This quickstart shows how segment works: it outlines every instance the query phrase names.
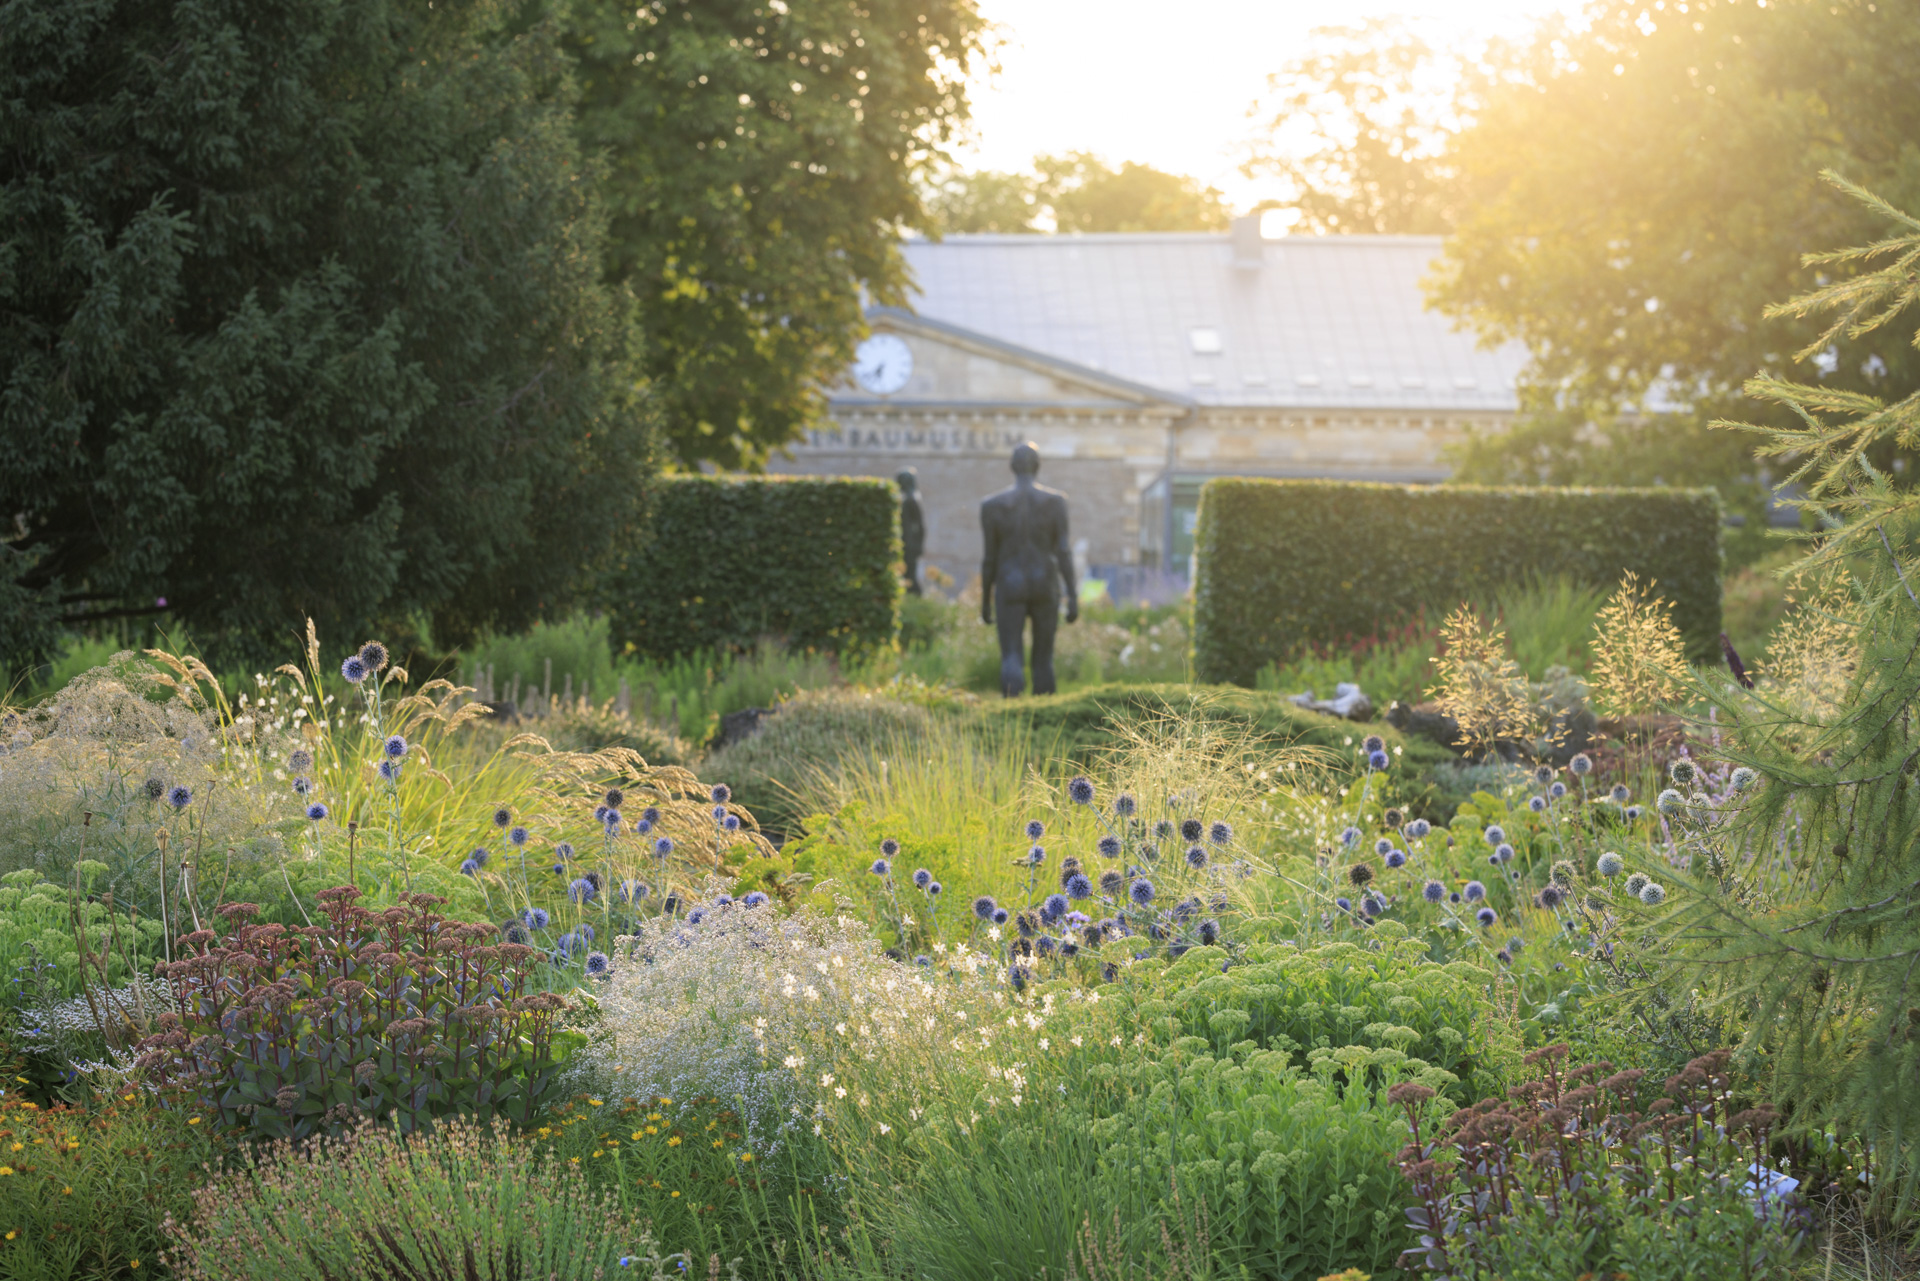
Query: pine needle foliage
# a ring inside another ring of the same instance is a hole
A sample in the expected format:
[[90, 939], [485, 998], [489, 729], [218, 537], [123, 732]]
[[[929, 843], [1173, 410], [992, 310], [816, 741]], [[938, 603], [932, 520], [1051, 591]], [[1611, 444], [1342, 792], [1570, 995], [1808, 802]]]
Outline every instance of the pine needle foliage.
[[[1790, 409], [1797, 426], [1744, 429], [1760, 436], [1759, 453], [1798, 462], [1792, 474], [1823, 521], [1798, 572], [1824, 584], [1803, 627], [1848, 661], [1824, 666], [1822, 680], [1843, 679], [1845, 688], [1810, 698], [1767, 681], [1751, 693], [1721, 679], [1702, 691], [1717, 706], [1731, 761], [1753, 770], [1721, 832], [1719, 856], [1734, 875], [1691, 882], [1660, 924], [1679, 983], [1697, 988], [1743, 1016], [1751, 1064], [1769, 1075], [1777, 1101], [1804, 1130], [1863, 1137], [1870, 1145], [1879, 1208], [1910, 1219], [1920, 1204], [1920, 999], [1920, 730], [1920, 495], [1872, 464], [1872, 451], [1920, 446], [1920, 393], [1887, 404], [1866, 395], [1766, 377], [1750, 380], [1747, 392]], [[1841, 333], [1857, 339], [1893, 323], [1919, 298], [1920, 221], [1830, 173], [1827, 180], [1897, 227], [1891, 236], [1864, 248], [1806, 256], [1836, 281], [1773, 310], [1780, 315], [1834, 314], [1834, 322], [1802, 357]]]
[[1627, 571], [1613, 595], [1596, 616], [1588, 682], [1598, 708], [1618, 714], [1651, 711], [1676, 700], [1688, 673], [1683, 636], [1673, 622], [1671, 604], [1653, 593], [1654, 583], [1642, 584], [1633, 572]]

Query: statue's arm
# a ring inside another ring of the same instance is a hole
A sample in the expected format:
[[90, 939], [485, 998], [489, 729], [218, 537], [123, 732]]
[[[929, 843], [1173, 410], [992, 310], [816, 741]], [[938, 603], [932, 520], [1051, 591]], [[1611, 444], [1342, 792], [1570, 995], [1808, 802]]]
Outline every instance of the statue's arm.
[[1057, 500], [1057, 537], [1053, 553], [1066, 594], [1066, 617], [1069, 622], [1077, 621], [1078, 612], [1078, 594], [1069, 531], [1067, 510], [1065, 500]]
[[983, 622], [989, 624], [993, 623], [993, 600], [1000, 550], [997, 524], [988, 505], [981, 504], [981, 522], [984, 548], [981, 575], [982, 596], [981, 601], [981, 617]]

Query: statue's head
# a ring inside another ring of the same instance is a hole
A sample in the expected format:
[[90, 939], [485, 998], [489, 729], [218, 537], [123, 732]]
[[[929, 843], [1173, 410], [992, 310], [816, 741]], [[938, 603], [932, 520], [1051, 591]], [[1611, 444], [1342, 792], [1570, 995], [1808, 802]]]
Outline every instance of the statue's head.
[[913, 494], [917, 487], [917, 471], [913, 468], [909, 467], [901, 470], [896, 474], [896, 484], [903, 494]]
[[1039, 471], [1041, 461], [1038, 449], [1032, 442], [1026, 442], [1016, 447], [1012, 453], [1011, 468], [1017, 476], [1034, 476]]

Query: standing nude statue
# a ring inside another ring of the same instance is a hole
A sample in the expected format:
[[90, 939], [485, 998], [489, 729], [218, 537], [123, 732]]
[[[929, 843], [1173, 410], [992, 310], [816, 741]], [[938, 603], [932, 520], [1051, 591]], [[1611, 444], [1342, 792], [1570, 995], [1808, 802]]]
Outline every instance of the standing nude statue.
[[984, 543], [981, 614], [984, 623], [997, 626], [1001, 657], [1001, 688], [1006, 697], [1019, 696], [1024, 689], [1023, 644], [1026, 622], [1032, 620], [1032, 687], [1035, 694], [1054, 694], [1053, 649], [1063, 585], [1068, 623], [1078, 620], [1078, 597], [1069, 538], [1066, 495], [1036, 483], [1041, 457], [1032, 442], [1014, 449], [1011, 460], [1014, 485], [982, 501], [980, 509]]
[[897, 473], [896, 480], [901, 496], [899, 517], [903, 551], [904, 571], [907, 593], [918, 596], [923, 595], [919, 577], [919, 561], [924, 553], [926, 528], [923, 507], [917, 492], [917, 472], [912, 468], [905, 468]]

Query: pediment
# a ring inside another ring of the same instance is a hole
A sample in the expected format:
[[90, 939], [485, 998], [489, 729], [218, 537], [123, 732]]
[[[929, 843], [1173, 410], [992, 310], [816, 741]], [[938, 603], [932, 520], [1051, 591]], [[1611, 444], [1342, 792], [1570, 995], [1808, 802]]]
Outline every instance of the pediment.
[[829, 389], [830, 406], [838, 409], [948, 406], [1026, 408], [1062, 407], [1127, 409], [1148, 406], [1187, 406], [1185, 398], [1107, 375], [1100, 371], [892, 308], [873, 308], [867, 313], [872, 332], [896, 335], [913, 353], [913, 370], [905, 386], [892, 395], [875, 395], [858, 386], [849, 374]]

